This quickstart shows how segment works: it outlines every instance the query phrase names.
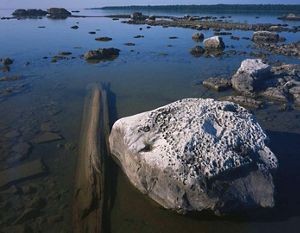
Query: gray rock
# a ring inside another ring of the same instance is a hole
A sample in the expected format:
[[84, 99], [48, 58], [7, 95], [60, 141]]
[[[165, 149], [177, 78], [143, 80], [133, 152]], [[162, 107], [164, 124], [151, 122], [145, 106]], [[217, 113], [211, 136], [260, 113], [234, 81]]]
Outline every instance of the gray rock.
[[252, 93], [255, 91], [260, 89], [263, 82], [271, 76], [271, 68], [268, 64], [263, 63], [261, 59], [247, 59], [242, 62], [240, 67], [236, 73], [233, 76], [231, 80], [233, 88], [242, 93], [247, 94]]
[[13, 60], [9, 58], [2, 58], [4, 59], [0, 59], [0, 63], [1, 63], [6, 66], [6, 65], [10, 65], [13, 64]]
[[276, 157], [265, 144], [267, 137], [252, 115], [245, 109], [233, 103], [215, 101], [211, 99], [184, 99], [154, 110], [120, 119], [114, 124], [109, 139], [111, 152], [115, 157], [133, 185], [165, 208], [175, 210], [179, 212], [208, 210], [212, 210], [217, 214], [251, 208], [274, 206], [274, 186], [271, 171], [278, 166]]
[[204, 45], [205, 49], [210, 50], [223, 50], [225, 47], [225, 45], [223, 41], [222, 37], [216, 36], [212, 37], [211, 37], [204, 40]]
[[231, 81], [225, 78], [219, 77], [211, 77], [203, 81], [203, 85], [208, 88], [212, 89], [216, 91], [223, 91], [227, 89], [231, 88]]
[[258, 43], [261, 42], [278, 42], [279, 40], [280, 39], [278, 34], [274, 32], [266, 31], [256, 31], [258, 32], [254, 32], [253, 35], [252, 39], [253, 41]]
[[286, 94], [283, 89], [274, 87], [271, 87], [267, 88], [263, 93], [262, 91], [262, 96], [263, 96], [271, 100], [273, 100], [283, 102], [288, 102], [288, 98], [287, 98]]
[[140, 20], [144, 20], [148, 17], [144, 16], [141, 12], [135, 12], [133, 13], [132, 13], [130, 17], [131, 17], [131, 19], [136, 21]]

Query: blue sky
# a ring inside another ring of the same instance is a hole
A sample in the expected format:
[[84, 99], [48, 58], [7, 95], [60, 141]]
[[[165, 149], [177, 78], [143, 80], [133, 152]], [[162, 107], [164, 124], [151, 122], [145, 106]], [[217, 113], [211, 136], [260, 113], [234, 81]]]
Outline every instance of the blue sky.
[[295, 4], [300, 4], [300, 0], [284, 0], [286, 1], [278, 0], [210, 0], [209, 2], [204, 0], [151, 0], [153, 1], [145, 0], [0, 0], [0, 8], [45, 8], [53, 6], [57, 6], [71, 8], [97, 7], [115, 5], [151, 5], [174, 4], [203, 4], [234, 3], [246, 4], [253, 3], [262, 3], [267, 4], [271, 3], [276, 4], [274, 3]]

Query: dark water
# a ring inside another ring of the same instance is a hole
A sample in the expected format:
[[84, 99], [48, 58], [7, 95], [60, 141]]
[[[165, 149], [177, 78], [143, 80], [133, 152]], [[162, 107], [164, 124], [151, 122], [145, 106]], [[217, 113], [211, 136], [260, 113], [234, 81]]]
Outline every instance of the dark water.
[[[19, 183], [16, 187], [21, 188], [33, 184], [37, 190], [29, 194], [20, 193], [14, 194], [8, 189], [0, 191], [0, 229], [10, 225], [16, 225], [13, 220], [22, 214], [28, 208], [28, 203], [39, 196], [47, 201], [39, 214], [21, 223], [29, 225], [36, 232], [71, 232], [71, 199], [83, 103], [87, 85], [94, 82], [101, 83], [109, 83], [111, 91], [115, 94], [117, 117], [127, 116], [157, 107], [185, 97], [217, 98], [231, 92], [219, 93], [209, 91], [200, 85], [195, 85], [200, 81], [212, 76], [219, 75], [231, 76], [239, 66], [241, 61], [250, 57], [249, 55], [214, 58], [195, 58], [188, 52], [196, 43], [190, 39], [195, 30], [187, 29], [152, 27], [129, 25], [106, 18], [71, 18], [64, 20], [53, 20], [45, 19], [0, 20], [0, 57], [12, 57], [14, 61], [9, 74], [0, 72], [0, 77], [6, 75], [21, 75], [21, 80], [0, 83], [0, 90], [13, 86], [16, 92], [0, 98], [0, 132], [1, 154], [0, 162], [1, 170], [13, 166], [6, 161], [14, 144], [22, 141], [29, 142], [38, 134], [42, 125], [49, 122], [56, 127], [64, 139], [60, 141], [37, 145], [33, 144], [27, 158], [21, 163], [42, 157], [48, 168], [48, 175]], [[300, 227], [298, 210], [300, 206], [299, 196], [300, 166], [300, 112], [296, 110], [280, 112], [280, 105], [270, 103], [267, 108], [255, 111], [258, 120], [270, 137], [272, 149], [279, 158], [280, 164], [277, 181], [278, 192], [277, 207], [273, 210], [258, 216], [218, 218], [206, 214], [183, 216], [164, 210], [133, 188], [122, 172], [115, 168], [111, 174], [114, 179], [112, 198], [113, 204], [109, 221], [110, 232], [166, 232], [209, 232], [298, 232]], [[87, 64], [80, 56], [87, 51], [103, 47], [115, 47], [121, 50], [120, 56], [114, 61], [95, 64]], [[260, 15], [259, 19], [255, 15], [232, 14], [232, 21], [255, 23], [279, 23], [275, 15]], [[234, 46], [236, 51], [260, 52], [252, 47], [252, 42], [244, 40], [235, 41], [224, 35], [224, 41], [227, 46]], [[51, 64], [51, 57], [63, 51], [71, 51], [73, 59], [63, 60]], [[280, 61], [290, 63], [300, 63], [300, 59], [273, 55], [268, 57], [269, 62]], [[280, 33], [287, 38], [286, 44], [299, 40], [299, 33]], [[116, 13], [92, 10], [79, 13], [86, 15], [102, 15]], [[252, 32], [232, 31], [234, 36], [251, 37]], [[93, 39], [100, 36], [108, 36], [114, 39], [109, 42], [98, 42]], [[15, 129], [20, 135], [9, 139], [3, 135]], [[12, 11], [0, 10], [0, 16], [8, 15]], [[213, 36], [213, 31], [204, 31], [205, 37]], [[133, 47], [124, 46], [129, 41], [137, 45]], [[297, 26], [300, 22], [288, 22], [290, 26]], [[139, 39], [132, 38], [140, 34], [146, 37]], [[70, 29], [74, 25], [79, 25], [79, 30]], [[169, 36], [178, 36], [177, 40], [170, 40]], [[97, 35], [89, 35], [89, 31], [95, 31]], [[168, 14], [161, 11], [162, 16]]]

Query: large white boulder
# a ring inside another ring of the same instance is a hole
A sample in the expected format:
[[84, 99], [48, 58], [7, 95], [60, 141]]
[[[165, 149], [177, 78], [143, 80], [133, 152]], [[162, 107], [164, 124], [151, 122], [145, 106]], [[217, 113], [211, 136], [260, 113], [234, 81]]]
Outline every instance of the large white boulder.
[[204, 46], [206, 50], [223, 50], [225, 47], [225, 45], [223, 41], [222, 37], [217, 36], [213, 36], [213, 37], [208, 38], [204, 40]]
[[247, 94], [247, 93], [251, 93], [257, 90], [261, 89], [263, 84], [266, 79], [270, 78], [271, 74], [271, 67], [267, 64], [266, 64], [260, 59], [247, 59], [242, 62], [240, 67], [237, 71], [233, 76], [231, 80], [233, 88], [240, 92]]
[[266, 145], [267, 136], [255, 119], [246, 109], [230, 102], [215, 101], [211, 99], [183, 99], [151, 111], [120, 119], [114, 124], [109, 139], [111, 152], [115, 157], [133, 185], [165, 208], [183, 212], [195, 210], [200, 211], [206, 209], [212, 210], [217, 214], [250, 208], [274, 206], [274, 187], [271, 171], [278, 166], [276, 157]]

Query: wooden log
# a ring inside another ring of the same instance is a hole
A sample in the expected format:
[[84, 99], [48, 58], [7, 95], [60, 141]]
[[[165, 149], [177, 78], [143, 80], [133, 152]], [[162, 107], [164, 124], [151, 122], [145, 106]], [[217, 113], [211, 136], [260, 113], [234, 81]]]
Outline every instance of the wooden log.
[[105, 178], [104, 180], [105, 170], [105, 158], [108, 151], [107, 136], [109, 132], [108, 115], [108, 111], [106, 93], [104, 90], [100, 90], [98, 86], [92, 86], [90, 95], [86, 98], [82, 123], [78, 158], [75, 183], [75, 188], [73, 208], [73, 225], [75, 233], [98, 233], [103, 232], [103, 210], [105, 195], [104, 188]]

